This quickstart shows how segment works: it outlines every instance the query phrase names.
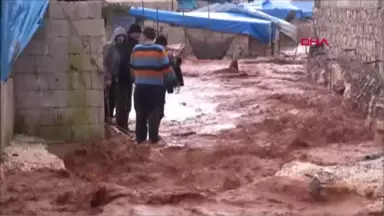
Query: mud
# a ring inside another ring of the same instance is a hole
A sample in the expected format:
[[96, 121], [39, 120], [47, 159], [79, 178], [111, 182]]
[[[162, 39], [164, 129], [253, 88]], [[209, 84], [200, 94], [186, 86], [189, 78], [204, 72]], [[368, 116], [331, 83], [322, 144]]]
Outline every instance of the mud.
[[[302, 60], [287, 60], [239, 61], [239, 70], [225, 70], [230, 61], [185, 61], [184, 67], [186, 85], [179, 94], [167, 95], [165, 119], [161, 129], [161, 136], [168, 142], [166, 146], [135, 145], [131, 138], [121, 135], [115, 135], [107, 140], [84, 143], [70, 144], [50, 150], [63, 158], [67, 170], [42, 169], [30, 172], [6, 173], [7, 189], [1, 196], [0, 215], [184, 215], [382, 215], [382, 195], [366, 196], [359, 194], [356, 189], [347, 189], [341, 181], [320, 201], [310, 190], [311, 178], [304, 176], [275, 176], [285, 164], [294, 161], [309, 162], [319, 165], [350, 165], [364, 160], [365, 156], [380, 152], [380, 147], [373, 144], [371, 131], [364, 127], [364, 119], [359, 115], [342, 107], [340, 97], [306, 82]], [[62, 148], [73, 148], [64, 154]]]

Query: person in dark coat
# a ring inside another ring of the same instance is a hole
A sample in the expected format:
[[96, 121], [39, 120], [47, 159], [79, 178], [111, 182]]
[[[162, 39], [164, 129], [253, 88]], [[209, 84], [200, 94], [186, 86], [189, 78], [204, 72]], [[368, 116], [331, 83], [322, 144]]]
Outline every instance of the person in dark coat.
[[117, 77], [119, 73], [119, 69], [122, 56], [121, 55], [121, 51], [127, 38], [125, 29], [122, 27], [117, 27], [113, 32], [110, 40], [104, 45], [103, 50], [103, 60], [104, 80], [105, 84], [104, 88], [105, 92], [105, 119], [112, 119], [115, 107], [116, 93], [116, 85]]
[[[169, 84], [165, 87], [162, 98], [164, 102], [164, 105], [162, 106], [161, 115], [161, 120], [164, 116], [164, 106], [166, 102], [166, 91], [170, 94], [174, 93], [174, 89], [184, 85], [183, 74], [182, 76], [181, 65], [182, 61], [180, 57], [176, 57], [167, 53], [170, 62], [177, 79], [176, 85], [171, 85]], [[156, 38], [155, 43], [160, 45], [164, 47], [166, 49], [168, 42], [166, 37], [162, 35], [161, 35]]]
[[132, 24], [129, 29], [127, 33], [127, 39], [122, 48], [121, 52], [122, 54], [120, 68], [117, 80], [117, 90], [116, 113], [116, 121], [117, 125], [126, 130], [128, 130], [128, 122], [129, 114], [131, 110], [132, 102], [132, 92], [133, 80], [131, 76], [130, 61], [130, 57], [134, 46], [138, 44], [142, 31], [141, 27], [137, 24]]

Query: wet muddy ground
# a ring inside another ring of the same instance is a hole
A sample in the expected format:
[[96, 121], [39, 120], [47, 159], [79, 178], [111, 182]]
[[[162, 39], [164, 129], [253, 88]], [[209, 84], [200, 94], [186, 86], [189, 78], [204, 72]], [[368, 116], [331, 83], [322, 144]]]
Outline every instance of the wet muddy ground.
[[67, 170], [44, 169], [27, 173], [7, 173], [7, 193], [1, 196], [0, 215], [229, 215], [382, 215], [382, 196], [362, 196], [351, 190], [346, 190], [344, 185], [333, 187], [320, 201], [308, 190], [312, 178], [300, 177], [274, 176], [283, 165], [294, 160], [310, 162], [321, 165], [347, 165], [363, 160], [364, 156], [380, 152], [380, 147], [373, 144], [371, 132], [365, 128], [363, 117], [341, 106], [341, 96], [336, 95], [323, 88], [307, 82], [302, 60], [290, 61], [277, 61], [266, 59], [241, 61], [239, 71], [225, 69], [230, 62], [185, 60], [184, 69], [186, 86], [182, 88], [180, 94], [167, 95], [165, 119], [161, 128], [161, 134], [168, 146], [135, 145], [127, 136], [116, 136], [108, 140], [86, 143], [81, 147], [62, 156]]

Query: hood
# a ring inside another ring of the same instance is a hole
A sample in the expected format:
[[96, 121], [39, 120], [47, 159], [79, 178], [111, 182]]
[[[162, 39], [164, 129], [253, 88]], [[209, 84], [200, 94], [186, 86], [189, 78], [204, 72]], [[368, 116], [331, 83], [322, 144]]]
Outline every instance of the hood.
[[116, 27], [118, 28], [115, 28], [110, 39], [108, 43], [115, 43], [116, 36], [121, 35], [125, 35], [126, 37], [126, 32], [124, 28], [120, 26]]

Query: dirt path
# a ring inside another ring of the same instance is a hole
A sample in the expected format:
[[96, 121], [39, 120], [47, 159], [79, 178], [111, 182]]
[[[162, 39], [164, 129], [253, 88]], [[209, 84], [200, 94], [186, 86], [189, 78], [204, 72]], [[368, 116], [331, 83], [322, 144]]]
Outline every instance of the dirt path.
[[284, 64], [266, 60], [241, 62], [241, 73], [221, 69], [230, 63], [222, 62], [186, 61], [184, 66], [186, 85], [180, 94], [167, 96], [166, 118], [160, 131], [170, 147], [134, 146], [130, 140], [124, 137], [116, 137], [106, 141], [92, 143], [67, 155], [64, 159], [67, 171], [42, 170], [30, 173], [7, 173], [8, 194], [1, 199], [0, 214], [47, 215], [250, 215], [345, 215], [380, 214], [382, 196], [363, 197], [352, 190], [346, 190], [344, 185], [333, 187], [320, 201], [309, 192], [310, 178], [295, 178], [275, 175], [285, 163], [295, 160], [306, 161], [321, 165], [347, 165], [363, 159], [365, 155], [379, 152], [380, 148], [373, 145], [370, 132], [364, 127], [364, 120], [360, 116], [341, 107], [341, 98], [306, 82], [303, 65], [298, 61]]

